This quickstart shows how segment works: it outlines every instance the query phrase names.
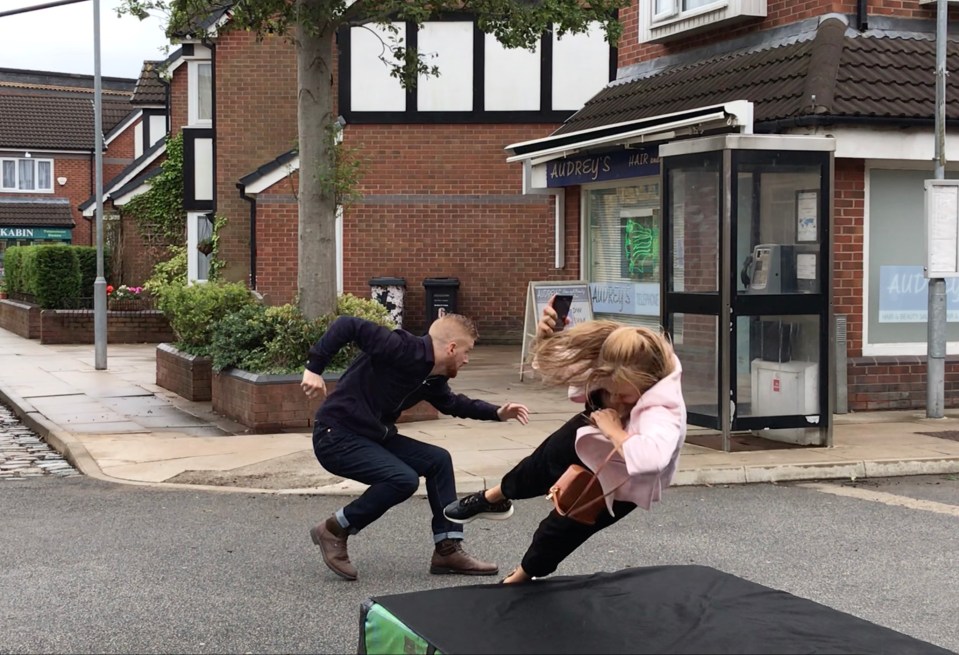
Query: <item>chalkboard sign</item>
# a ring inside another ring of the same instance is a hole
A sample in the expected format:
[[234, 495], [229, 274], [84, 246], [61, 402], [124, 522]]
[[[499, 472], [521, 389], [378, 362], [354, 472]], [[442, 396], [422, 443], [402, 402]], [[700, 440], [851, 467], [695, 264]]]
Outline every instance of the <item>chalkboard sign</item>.
[[593, 319], [593, 314], [589, 284], [584, 281], [552, 281], [548, 282], [530, 282], [528, 287], [520, 368], [520, 381], [524, 379], [526, 360], [529, 352], [529, 348], [536, 336], [536, 327], [544, 309], [554, 295], [571, 295], [573, 298], [569, 314], [570, 323], [568, 327]]

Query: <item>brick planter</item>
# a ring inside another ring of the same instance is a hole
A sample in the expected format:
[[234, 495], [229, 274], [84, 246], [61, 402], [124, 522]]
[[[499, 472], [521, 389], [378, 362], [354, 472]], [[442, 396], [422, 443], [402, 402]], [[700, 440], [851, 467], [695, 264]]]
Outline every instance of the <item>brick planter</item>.
[[0, 299], [0, 327], [24, 338], [33, 339], [39, 338], [41, 329], [40, 316], [41, 311], [38, 305], [22, 301], [8, 299]]
[[[232, 368], [213, 374], [212, 391], [212, 405], [214, 411], [244, 425], [257, 432], [267, 432], [290, 428], [308, 428], [312, 426], [315, 413], [322, 401], [312, 401], [306, 398], [300, 387], [302, 375], [259, 375]], [[422, 402], [402, 413], [398, 422], [438, 419], [438, 411], [427, 403]], [[339, 378], [338, 374], [324, 375], [328, 392], [332, 392]]]
[[156, 353], [156, 384], [177, 394], [182, 397], [192, 401], [210, 401], [212, 397], [212, 363], [210, 358], [197, 356], [180, 351], [170, 344], [162, 343], [157, 346]]
[[[167, 320], [159, 310], [147, 310], [135, 312], [107, 312], [107, 343], [157, 343], [171, 341], [175, 338]], [[40, 341], [44, 344], [94, 344], [94, 310], [41, 310], [40, 315]]]

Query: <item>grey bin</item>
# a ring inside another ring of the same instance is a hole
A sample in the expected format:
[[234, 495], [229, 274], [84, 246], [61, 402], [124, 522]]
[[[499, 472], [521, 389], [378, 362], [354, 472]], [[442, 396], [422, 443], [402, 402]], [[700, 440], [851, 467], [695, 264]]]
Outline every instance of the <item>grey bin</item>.
[[426, 329], [441, 315], [452, 313], [457, 313], [458, 299], [459, 279], [451, 277], [424, 278], [423, 285], [426, 291]]
[[402, 329], [406, 286], [405, 278], [395, 277], [377, 277], [369, 280], [369, 284], [371, 288], [371, 297], [386, 308], [397, 327]]

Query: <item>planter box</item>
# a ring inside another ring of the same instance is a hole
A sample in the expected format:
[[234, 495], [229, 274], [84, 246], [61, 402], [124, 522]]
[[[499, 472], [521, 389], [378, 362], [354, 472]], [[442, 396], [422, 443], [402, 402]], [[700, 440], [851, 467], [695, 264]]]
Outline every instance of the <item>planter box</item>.
[[[107, 312], [107, 341], [114, 344], [129, 343], [158, 343], [172, 341], [175, 337], [164, 314], [157, 310], [146, 310], [134, 312]], [[45, 344], [94, 344], [94, 310], [57, 310], [41, 310], [40, 315], [40, 343]]]
[[39, 338], [41, 333], [40, 306], [31, 303], [7, 298], [0, 300], [0, 327], [24, 338], [33, 339]]
[[[212, 393], [213, 410], [258, 432], [268, 432], [291, 428], [312, 428], [315, 412], [323, 401], [307, 399], [300, 388], [302, 375], [259, 375], [236, 369], [230, 368], [213, 374]], [[427, 403], [421, 402], [401, 414], [398, 423], [434, 419], [438, 418], [438, 411]], [[326, 374], [325, 378], [328, 394], [334, 390], [340, 374]]]
[[210, 358], [197, 356], [180, 351], [168, 343], [162, 343], [157, 346], [156, 353], [156, 384], [177, 394], [182, 397], [192, 401], [210, 401], [212, 397], [212, 363]]

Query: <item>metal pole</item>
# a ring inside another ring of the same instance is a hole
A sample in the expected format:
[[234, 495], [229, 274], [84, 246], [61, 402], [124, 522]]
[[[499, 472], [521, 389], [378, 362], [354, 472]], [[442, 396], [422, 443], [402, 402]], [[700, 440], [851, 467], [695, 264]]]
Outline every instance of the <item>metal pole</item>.
[[[946, 287], [944, 278], [931, 278], [928, 284], [927, 389], [927, 418], [942, 418], [944, 414], [945, 362], [946, 350]], [[947, 0], [937, 0], [936, 66], [935, 157], [934, 177], [938, 180], [945, 179], [945, 133], [946, 65], [947, 25]]]
[[97, 276], [94, 285], [94, 317], [95, 363], [96, 370], [103, 370], [107, 368], [107, 316], [106, 281], [104, 276], [103, 227], [103, 166], [102, 153], [103, 149], [101, 68], [100, 67], [100, 0], [93, 0], [94, 18], [94, 115], [95, 147], [96, 213]]
[[19, 8], [0, 12], [0, 17], [2, 17], [24, 13], [55, 7], [83, 2], [88, 0], [56, 0], [54, 1], [37, 5]]

